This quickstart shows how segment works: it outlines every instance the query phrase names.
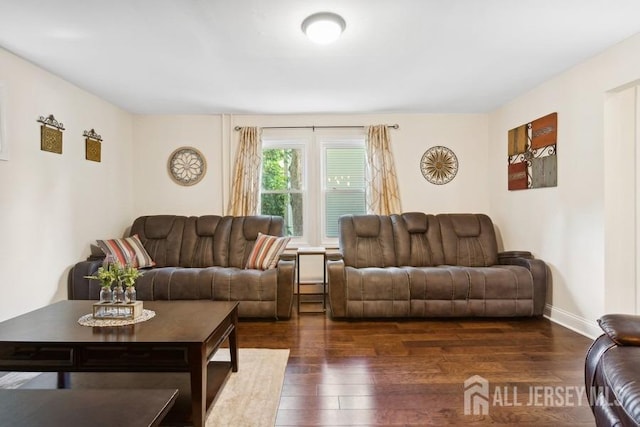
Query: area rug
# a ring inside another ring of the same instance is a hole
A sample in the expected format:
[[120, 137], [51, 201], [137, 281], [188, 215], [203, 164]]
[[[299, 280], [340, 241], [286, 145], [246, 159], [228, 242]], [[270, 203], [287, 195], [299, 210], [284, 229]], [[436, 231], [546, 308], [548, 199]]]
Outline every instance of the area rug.
[[[206, 427], [222, 426], [273, 427], [275, 423], [287, 363], [290, 350], [258, 349], [240, 349], [238, 357], [239, 371], [231, 374], [212, 408], [207, 415]], [[221, 351], [217, 353], [224, 357], [228, 357], [228, 352]], [[213, 360], [220, 360], [215, 355]]]
[[[289, 349], [239, 349], [238, 359], [239, 371], [231, 374], [213, 406], [208, 412], [206, 423], [206, 427], [227, 426], [267, 427], [275, 424], [289, 353]], [[0, 388], [17, 388], [34, 378], [39, 373], [15, 372], [10, 372], [0, 376]], [[229, 360], [229, 353], [227, 349], [221, 349], [212, 360]]]

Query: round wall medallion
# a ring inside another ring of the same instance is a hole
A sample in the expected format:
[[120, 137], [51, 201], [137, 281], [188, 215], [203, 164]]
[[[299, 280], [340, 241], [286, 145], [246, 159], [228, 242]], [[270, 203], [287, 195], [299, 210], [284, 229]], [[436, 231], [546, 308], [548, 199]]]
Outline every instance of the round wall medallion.
[[438, 185], [446, 184], [452, 180], [456, 175], [458, 171], [458, 161], [456, 156], [453, 151], [446, 147], [442, 146], [435, 146], [428, 149], [421, 158], [420, 165], [420, 169], [425, 179], [431, 183]]
[[169, 156], [168, 165], [168, 170], [173, 181], [180, 185], [187, 186], [195, 185], [203, 178], [206, 172], [206, 162], [204, 157], [200, 151], [192, 147], [182, 147], [177, 149]]

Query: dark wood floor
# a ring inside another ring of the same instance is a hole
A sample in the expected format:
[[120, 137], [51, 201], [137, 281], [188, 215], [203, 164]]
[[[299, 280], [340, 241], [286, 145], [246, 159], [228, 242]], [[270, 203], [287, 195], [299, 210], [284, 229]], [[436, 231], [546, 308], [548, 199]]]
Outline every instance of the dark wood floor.
[[[287, 348], [291, 351], [276, 423], [277, 426], [350, 426], [484, 425], [489, 424], [545, 426], [595, 425], [584, 393], [583, 382], [584, 357], [591, 340], [542, 318], [532, 319], [369, 321], [334, 321], [322, 314], [295, 314], [290, 321], [270, 322], [241, 321], [239, 327], [240, 347]], [[464, 380], [478, 374], [489, 381], [488, 415], [464, 415]]]

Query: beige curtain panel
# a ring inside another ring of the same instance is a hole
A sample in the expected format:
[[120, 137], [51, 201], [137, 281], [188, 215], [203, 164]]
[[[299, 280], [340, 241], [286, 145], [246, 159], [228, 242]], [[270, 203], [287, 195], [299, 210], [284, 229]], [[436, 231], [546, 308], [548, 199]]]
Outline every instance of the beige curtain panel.
[[366, 126], [367, 137], [366, 142], [367, 168], [366, 169], [366, 192], [367, 210], [369, 214], [386, 215], [401, 213], [401, 207], [396, 174], [393, 157], [390, 147], [390, 138], [387, 125]]
[[232, 186], [232, 190], [227, 211], [227, 215], [236, 216], [257, 215], [258, 201], [260, 186], [259, 180], [261, 164], [261, 152], [260, 129], [256, 127], [244, 127], [239, 130], [240, 138], [233, 175]]

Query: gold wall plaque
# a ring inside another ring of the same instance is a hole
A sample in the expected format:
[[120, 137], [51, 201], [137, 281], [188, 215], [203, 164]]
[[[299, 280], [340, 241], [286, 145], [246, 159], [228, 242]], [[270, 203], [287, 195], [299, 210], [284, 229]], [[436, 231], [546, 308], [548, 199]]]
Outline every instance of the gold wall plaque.
[[55, 153], [62, 154], [62, 133], [60, 130], [42, 125], [41, 128], [41, 150]]
[[86, 138], [85, 140], [86, 156], [86, 160], [94, 161], [97, 162], [101, 162], [101, 142], [90, 138]]
[[458, 160], [454, 152], [449, 148], [442, 146], [433, 146], [426, 151], [423, 155], [420, 162], [420, 169], [424, 178], [432, 184], [441, 185], [446, 184], [452, 180], [456, 175], [458, 171]]

